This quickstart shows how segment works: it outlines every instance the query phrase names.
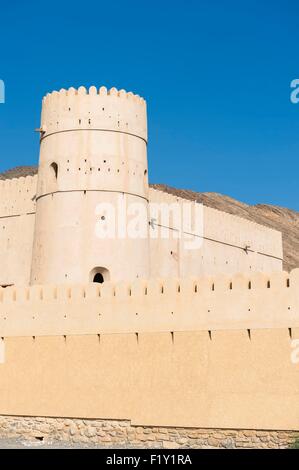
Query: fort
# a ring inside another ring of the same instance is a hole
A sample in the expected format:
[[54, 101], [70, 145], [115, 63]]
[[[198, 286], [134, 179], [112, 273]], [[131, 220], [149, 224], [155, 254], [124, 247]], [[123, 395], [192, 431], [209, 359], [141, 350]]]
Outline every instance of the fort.
[[[282, 236], [280, 232], [244, 219], [150, 187], [148, 182], [146, 102], [143, 98], [123, 90], [81, 87], [48, 94], [43, 100], [40, 129], [40, 154], [38, 174], [0, 180], [0, 436], [63, 440], [111, 446], [156, 447], [288, 447], [299, 433], [299, 365], [292, 361], [293, 344], [299, 337], [299, 269], [284, 272]], [[110, 208], [119, 216], [114, 223], [117, 236], [109, 236]], [[187, 203], [190, 207], [188, 225], [183, 225], [172, 209], [182, 216]], [[125, 230], [131, 223], [135, 236]], [[144, 235], [136, 236], [141, 224]]]

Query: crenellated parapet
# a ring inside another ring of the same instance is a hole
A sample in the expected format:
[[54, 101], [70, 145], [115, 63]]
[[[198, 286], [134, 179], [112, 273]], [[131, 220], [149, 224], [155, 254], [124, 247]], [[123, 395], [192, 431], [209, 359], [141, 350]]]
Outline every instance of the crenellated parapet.
[[42, 107], [41, 132], [41, 138], [43, 139], [52, 134], [63, 131], [80, 130], [97, 130], [119, 132], [133, 135], [147, 141], [147, 131], [146, 104], [145, 100], [138, 95], [122, 90], [118, 90], [114, 87], [109, 90], [103, 86], [98, 89], [94, 86], [87, 89], [82, 86], [76, 90], [75, 88], [63, 89], [58, 92], [54, 91], [44, 97]]
[[0, 180], [0, 218], [16, 216], [34, 213], [35, 211], [35, 200], [37, 188], [37, 175], [3, 180]]
[[0, 289], [0, 336], [28, 336], [94, 334], [200, 331], [268, 329], [287, 328], [291, 337], [293, 328], [299, 328], [299, 268], [289, 273], [284, 272], [268, 274], [256, 273], [249, 275], [242, 274], [233, 276], [221, 275], [210, 277], [183, 279], [158, 279], [113, 283], [77, 285], [49, 285]]

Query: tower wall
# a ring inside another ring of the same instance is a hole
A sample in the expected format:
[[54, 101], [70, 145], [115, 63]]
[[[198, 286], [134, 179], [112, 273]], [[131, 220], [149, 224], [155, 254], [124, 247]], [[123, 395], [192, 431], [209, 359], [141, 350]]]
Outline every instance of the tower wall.
[[[147, 161], [147, 134], [146, 105], [144, 100], [138, 96], [113, 88], [108, 92], [103, 86], [98, 92], [94, 86], [87, 91], [81, 86], [77, 91], [73, 89], [53, 93], [44, 98], [42, 110], [40, 158], [38, 178], [35, 234], [31, 275], [31, 283], [72, 282], [89, 282], [93, 274], [99, 268], [103, 269], [104, 275], [111, 280], [145, 278], [149, 277], [149, 250], [147, 236], [133, 240], [125, 234], [119, 238], [120, 219], [117, 218], [122, 207], [137, 203], [145, 215], [144, 224], [147, 228], [148, 194]], [[104, 229], [111, 222], [111, 216], [115, 217], [114, 234]], [[106, 238], [99, 237], [97, 229], [108, 234]], [[129, 223], [130, 215], [124, 218]], [[107, 209], [101, 204], [107, 204]]]
[[[150, 219], [157, 216], [152, 210], [153, 205], [166, 204], [170, 207], [176, 204], [180, 207], [197, 205], [202, 207], [199, 220], [200, 226], [199, 235], [193, 237], [189, 236], [193, 232], [188, 225], [182, 228], [183, 232], [188, 238], [181, 237], [177, 238], [170, 236], [166, 238], [150, 236], [151, 268], [151, 278], [170, 277], [175, 276], [185, 278], [191, 276], [212, 275], [220, 273], [225, 273], [230, 275], [242, 272], [281, 272], [283, 268], [283, 245], [281, 232], [272, 229], [240, 217], [189, 201], [185, 199], [151, 188], [149, 192], [150, 208]], [[161, 234], [159, 227], [170, 227], [169, 234], [172, 235], [178, 227], [176, 222], [170, 217], [162, 220], [161, 212], [151, 225], [150, 234], [154, 232]], [[191, 214], [191, 228], [196, 227], [194, 210]]]

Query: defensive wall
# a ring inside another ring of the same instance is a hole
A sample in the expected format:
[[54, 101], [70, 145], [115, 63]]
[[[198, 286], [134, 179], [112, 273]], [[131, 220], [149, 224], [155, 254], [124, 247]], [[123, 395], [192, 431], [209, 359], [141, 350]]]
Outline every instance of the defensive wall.
[[[43, 100], [40, 133], [40, 157], [38, 175], [0, 181], [0, 375], [0, 436], [59, 439], [108, 445], [160, 447], [287, 447], [299, 432], [299, 269], [288, 273], [282, 271], [282, 238], [281, 233], [232, 215], [149, 188], [147, 164], [147, 122], [145, 101], [137, 95], [116, 89], [79, 87], [49, 94]], [[147, 238], [137, 239], [130, 237], [101, 239], [95, 235], [96, 225], [108, 222], [98, 203], [112, 204], [117, 212], [119, 199], [130, 205], [137, 203], [143, 207]], [[187, 203], [199, 212], [189, 218], [189, 227], [182, 226], [172, 214], [167, 220], [164, 211], [155, 212], [155, 204], [171, 209], [176, 203], [181, 211]], [[162, 228], [169, 232], [167, 237], [155, 236]]]
[[[234, 274], [241, 272], [259, 271], [268, 272], [282, 271], [283, 257], [282, 236], [280, 232], [250, 221], [207, 206], [201, 206], [201, 212], [196, 213], [194, 209], [198, 204], [161, 191], [150, 188], [149, 195], [151, 204], [161, 204], [161, 209], [157, 217], [150, 204], [150, 217], [152, 224], [150, 231], [151, 277], [169, 277], [176, 276], [181, 278], [221, 273]], [[175, 215], [175, 204], [182, 207], [180, 211], [182, 215], [187, 204], [191, 213], [190, 227], [183, 227], [183, 232], [188, 234], [188, 238], [174, 236], [183, 226], [178, 224]], [[162, 227], [171, 229], [167, 238], [162, 236], [152, 236], [155, 229], [160, 235]], [[168, 211], [162, 212], [162, 205], [168, 206], [170, 216], [167, 220], [164, 215]], [[192, 241], [200, 239], [201, 243], [192, 245]], [[196, 216], [201, 225], [197, 228]]]
[[122, 427], [129, 427], [155, 428], [180, 429], [174, 442], [178, 445], [182, 435], [193, 428], [205, 435], [206, 443], [221, 428], [223, 442], [233, 430], [244, 441], [244, 431], [265, 432], [267, 437], [282, 433], [299, 431], [299, 364], [291, 360], [299, 333], [299, 269], [288, 273], [253, 273], [249, 276], [213, 276], [208, 278], [137, 281], [133, 283], [105, 283], [101, 285], [38, 286], [1, 289], [0, 314], [1, 355], [0, 374], [0, 414], [13, 421], [12, 416], [42, 417], [40, 422], [33, 419], [32, 423], [56, 424], [49, 419], [59, 418], [89, 420], [91, 427], [103, 419], [110, 430], [115, 420]]
[[[95, 235], [96, 224], [102, 220], [102, 225], [106, 224], [107, 218], [105, 211], [100, 213], [96, 210], [101, 202], [115, 207], [120, 197], [129, 205], [136, 204], [141, 205], [145, 214], [144, 221], [146, 234], [148, 229], [147, 125], [146, 106], [145, 100], [137, 95], [122, 90], [91, 87], [79, 87], [52, 93], [43, 98], [40, 137], [40, 152], [36, 204], [36, 216], [31, 273], [31, 284], [39, 284], [92, 281], [95, 269], [100, 270], [106, 280], [118, 281], [122, 279], [131, 280], [150, 277], [149, 266], [149, 250], [148, 237], [128, 238], [124, 240], [117, 237], [100, 238]], [[125, 220], [129, 218], [126, 213], [122, 213]]]

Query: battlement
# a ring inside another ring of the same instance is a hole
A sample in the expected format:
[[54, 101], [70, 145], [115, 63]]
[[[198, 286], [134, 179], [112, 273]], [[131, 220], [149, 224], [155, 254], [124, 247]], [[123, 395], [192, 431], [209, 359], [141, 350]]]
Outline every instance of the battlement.
[[144, 105], [145, 102], [144, 98], [138, 95], [131, 92], [127, 92], [125, 89], [118, 90], [114, 87], [108, 90], [105, 86], [101, 86], [98, 90], [95, 86], [90, 86], [88, 90], [85, 86], [81, 86], [77, 89], [72, 87], [67, 90], [66, 89], [62, 89], [58, 92], [54, 90], [53, 92], [47, 94], [43, 99], [43, 103], [48, 102], [53, 96], [58, 94], [65, 95], [82, 95], [89, 94], [91, 95], [116, 96], [123, 98], [125, 98], [139, 102]]
[[96, 130], [120, 132], [135, 136], [147, 141], [147, 128], [146, 103], [144, 99], [138, 95], [122, 90], [118, 90], [114, 87], [109, 90], [103, 86], [98, 89], [94, 86], [87, 89], [82, 86], [76, 90], [75, 88], [63, 89], [47, 94], [43, 99], [42, 107], [41, 130], [41, 137], [42, 139], [50, 135], [61, 131], [82, 130]]
[[0, 336], [28, 336], [94, 334], [200, 331], [282, 328], [299, 328], [299, 268], [289, 273], [284, 272], [268, 274], [254, 273], [248, 277], [243, 274], [233, 276], [221, 275], [210, 277], [183, 279], [158, 279], [113, 283], [77, 285], [50, 285], [26, 287], [12, 287], [0, 290]]

